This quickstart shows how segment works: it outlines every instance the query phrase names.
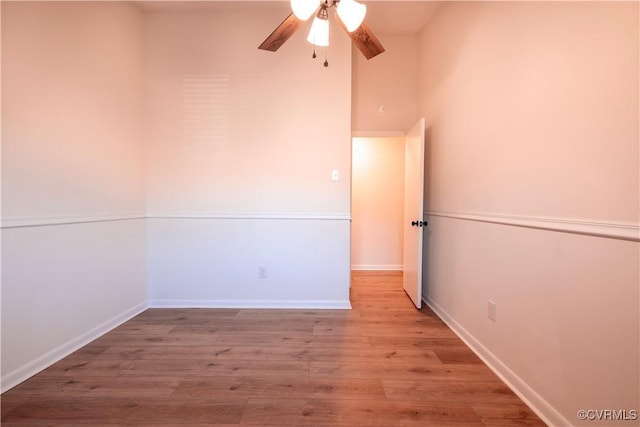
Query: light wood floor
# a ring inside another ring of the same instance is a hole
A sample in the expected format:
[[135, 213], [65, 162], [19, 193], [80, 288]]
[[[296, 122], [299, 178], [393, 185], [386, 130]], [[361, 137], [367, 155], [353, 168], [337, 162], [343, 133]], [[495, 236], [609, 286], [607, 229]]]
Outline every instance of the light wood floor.
[[110, 425], [302, 426], [545, 426], [429, 309], [415, 310], [402, 289], [399, 273], [354, 273], [351, 298], [354, 310], [246, 310], [224, 309], [150, 309], [15, 388], [2, 395], [2, 425]]

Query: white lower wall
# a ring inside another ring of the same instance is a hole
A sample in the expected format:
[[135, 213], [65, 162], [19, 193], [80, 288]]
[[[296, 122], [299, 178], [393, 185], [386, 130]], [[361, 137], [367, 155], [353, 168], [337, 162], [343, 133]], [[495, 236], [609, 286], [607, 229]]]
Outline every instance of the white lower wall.
[[[314, 218], [287, 219], [282, 218], [149, 218], [147, 228], [149, 305], [153, 307], [246, 307], [299, 308], [350, 308], [349, 299], [350, 268], [349, 263], [349, 218], [328, 219]], [[267, 267], [267, 278], [259, 278], [259, 266]]]
[[[430, 225], [425, 233], [425, 279], [423, 297], [449, 325], [465, 339], [551, 426], [580, 425], [576, 414], [579, 409], [608, 409], [631, 410], [637, 408], [640, 397], [638, 380], [640, 376], [639, 367], [639, 243], [634, 241], [471, 221], [465, 219], [430, 216]], [[487, 300], [493, 300], [497, 306], [497, 319], [494, 323], [487, 316]]]
[[2, 391], [9, 389], [140, 312], [146, 308], [145, 234], [145, 220], [132, 220], [97, 222], [47, 226], [31, 226], [2, 229], [2, 245]]

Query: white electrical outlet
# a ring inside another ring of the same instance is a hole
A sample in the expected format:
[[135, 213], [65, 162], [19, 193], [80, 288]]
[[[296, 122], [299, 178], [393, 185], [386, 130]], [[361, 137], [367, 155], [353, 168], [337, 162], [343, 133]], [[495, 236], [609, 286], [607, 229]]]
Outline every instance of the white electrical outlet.
[[488, 318], [493, 321], [495, 322], [496, 320], [496, 303], [490, 300], [488, 300], [487, 311], [488, 309]]
[[340, 177], [339, 171], [338, 169], [334, 169], [333, 171], [332, 169], [332, 181], [339, 181]]
[[259, 278], [267, 278], [267, 267], [265, 266], [259, 266], [258, 272]]

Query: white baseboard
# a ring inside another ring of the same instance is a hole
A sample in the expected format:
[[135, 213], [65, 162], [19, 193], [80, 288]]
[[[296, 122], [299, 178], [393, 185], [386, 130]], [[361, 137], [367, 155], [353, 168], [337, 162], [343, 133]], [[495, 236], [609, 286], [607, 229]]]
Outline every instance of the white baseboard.
[[373, 265], [361, 264], [351, 265], [351, 270], [356, 271], [403, 271], [403, 265]]
[[330, 300], [326, 301], [276, 300], [272, 301], [264, 300], [149, 300], [149, 308], [230, 308], [253, 309], [351, 309], [351, 305], [349, 301], [338, 301]]
[[433, 300], [423, 295], [423, 302], [436, 313], [459, 338], [518, 396], [518, 397], [538, 415], [545, 424], [556, 427], [573, 425], [564, 417], [560, 413], [497, 357], [452, 317], [439, 305]]
[[96, 339], [147, 309], [146, 303], [141, 303], [122, 313], [104, 322], [96, 327], [77, 337], [63, 344], [21, 367], [3, 376], [0, 381], [0, 393], [3, 393], [38, 373]]

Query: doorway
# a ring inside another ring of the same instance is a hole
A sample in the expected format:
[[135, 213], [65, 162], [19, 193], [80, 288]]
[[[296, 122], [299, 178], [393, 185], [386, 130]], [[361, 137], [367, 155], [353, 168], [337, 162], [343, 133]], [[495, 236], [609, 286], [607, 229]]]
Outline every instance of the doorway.
[[352, 178], [351, 271], [391, 271], [401, 274], [403, 288], [417, 309], [422, 307], [424, 248], [424, 233], [427, 222], [424, 217], [425, 171], [425, 144], [426, 134], [424, 118], [420, 118], [406, 135], [389, 137], [353, 137], [352, 142]]
[[403, 231], [405, 140], [404, 135], [399, 134], [395, 136], [357, 137], [352, 138], [352, 196], [351, 267], [352, 271], [394, 271], [401, 272], [403, 268]]

